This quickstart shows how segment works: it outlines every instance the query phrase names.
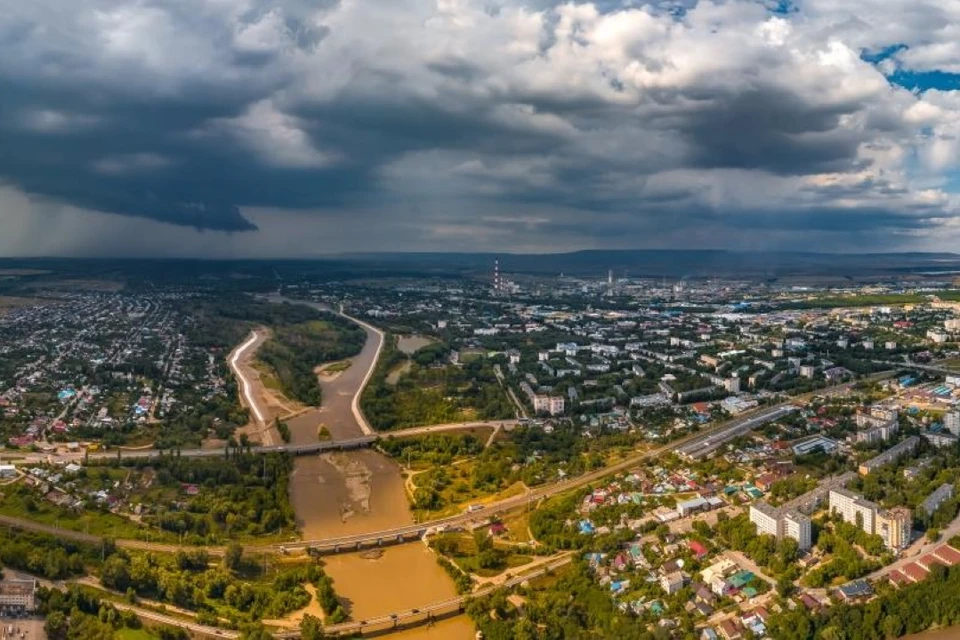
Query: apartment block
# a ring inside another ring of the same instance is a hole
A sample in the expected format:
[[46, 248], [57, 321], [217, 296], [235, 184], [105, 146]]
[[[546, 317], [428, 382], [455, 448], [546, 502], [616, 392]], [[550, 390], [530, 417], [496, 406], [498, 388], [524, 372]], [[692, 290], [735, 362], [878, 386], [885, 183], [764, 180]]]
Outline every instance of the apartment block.
[[861, 475], [866, 475], [879, 468], [897, 461], [901, 457], [914, 451], [920, 442], [918, 436], [910, 436], [877, 456], [860, 464], [858, 470]]
[[869, 534], [879, 535], [888, 548], [899, 551], [910, 544], [913, 518], [910, 509], [899, 507], [888, 510], [881, 509], [877, 504], [867, 500], [855, 493], [842, 489], [831, 489], [829, 496], [829, 506], [831, 513], [840, 514], [844, 521], [856, 525]]
[[783, 514], [782, 522], [783, 536], [795, 539], [800, 550], [804, 551], [812, 548], [812, 526], [810, 518], [803, 514], [796, 511], [789, 511]]
[[880, 535], [887, 547], [898, 551], [907, 547], [911, 540], [912, 524], [913, 520], [911, 511], [903, 506], [885, 511], [878, 512], [876, 520], [877, 524], [876, 534]]
[[947, 413], [944, 415], [943, 424], [945, 429], [954, 435], [960, 436], [960, 411], [952, 411]]
[[779, 509], [761, 501], [750, 505], [749, 514], [750, 521], [756, 525], [757, 529], [757, 534], [763, 534], [775, 536], [779, 539], [781, 536], [781, 530], [780, 525], [781, 515]]
[[877, 504], [865, 499], [859, 495], [844, 489], [832, 489], [829, 494], [829, 509], [831, 513], [840, 515], [844, 521], [856, 525], [869, 534], [875, 533], [875, 519], [879, 508]]
[[947, 500], [953, 498], [953, 485], [949, 483], [944, 483], [930, 494], [921, 504], [920, 507], [927, 515], [931, 515]]
[[776, 508], [763, 501], [758, 501], [750, 506], [749, 516], [751, 522], [756, 525], [758, 534], [774, 535], [777, 539], [790, 538], [796, 540], [801, 551], [805, 551], [811, 548], [812, 544], [811, 521], [807, 516], [795, 510], [784, 510]]

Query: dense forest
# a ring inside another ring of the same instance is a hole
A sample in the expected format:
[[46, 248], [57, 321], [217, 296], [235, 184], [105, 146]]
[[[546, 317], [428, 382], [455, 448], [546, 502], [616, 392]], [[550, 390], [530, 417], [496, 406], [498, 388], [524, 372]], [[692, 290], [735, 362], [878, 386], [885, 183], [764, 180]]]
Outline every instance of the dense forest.
[[331, 607], [329, 613], [343, 620], [343, 616], [332, 590], [332, 583], [319, 565], [315, 563], [278, 567], [273, 570], [261, 563], [266, 559], [245, 557], [239, 545], [230, 545], [220, 563], [213, 562], [203, 550], [179, 551], [172, 557], [160, 554], [117, 551], [104, 561], [101, 571], [101, 582], [108, 588], [127, 594], [129, 598], [143, 597], [198, 612], [197, 621], [203, 624], [215, 624], [219, 618], [225, 618], [235, 624], [267, 618], [276, 618], [308, 605], [312, 597], [303, 587], [304, 583], [314, 583], [323, 608]]
[[249, 537], [276, 533], [281, 530], [292, 531], [295, 526], [295, 515], [289, 502], [287, 486], [293, 465], [291, 457], [278, 454], [258, 456], [235, 449], [230, 458], [184, 458], [174, 455], [153, 459], [126, 459], [122, 464], [141, 468], [152, 467], [156, 472], [156, 486], [178, 488], [184, 484], [198, 485], [198, 494], [183, 497], [178, 509], [157, 504], [154, 513], [144, 516], [144, 521], [168, 531], [184, 535], [184, 540], [193, 543], [214, 543], [224, 538]]
[[[110, 603], [102, 600], [89, 591], [78, 587], [72, 587], [65, 592], [41, 587], [38, 592], [39, 613], [46, 618], [44, 629], [49, 640], [111, 640], [122, 637], [128, 637], [121, 630], [141, 630], [143, 625], [133, 612], [119, 610]], [[165, 625], [152, 625], [148, 635], [145, 631], [141, 637], [157, 638], [161, 640], [185, 640], [189, 637], [185, 630]]]
[[[449, 348], [441, 344], [428, 345], [408, 357], [396, 347], [396, 336], [388, 335], [379, 363], [362, 397], [363, 410], [369, 421], [378, 430], [398, 429], [407, 427], [475, 420], [509, 419], [515, 417], [515, 410], [508, 397], [497, 381], [492, 365], [485, 359], [472, 360], [460, 366], [448, 364]], [[398, 378], [391, 381], [391, 373]]]
[[21, 530], [17, 530], [16, 535], [8, 535], [0, 536], [0, 561], [4, 566], [23, 571], [52, 580], [57, 580], [84, 575], [86, 564], [100, 559], [101, 548], [82, 544], [66, 539], [60, 540], [52, 536]]
[[275, 374], [285, 395], [307, 405], [320, 406], [322, 397], [315, 370], [318, 365], [355, 356], [362, 350], [366, 337], [364, 330], [348, 320], [332, 314], [326, 314], [323, 320], [314, 320], [303, 323], [275, 327], [271, 338], [260, 347], [257, 356], [259, 360], [269, 365]]

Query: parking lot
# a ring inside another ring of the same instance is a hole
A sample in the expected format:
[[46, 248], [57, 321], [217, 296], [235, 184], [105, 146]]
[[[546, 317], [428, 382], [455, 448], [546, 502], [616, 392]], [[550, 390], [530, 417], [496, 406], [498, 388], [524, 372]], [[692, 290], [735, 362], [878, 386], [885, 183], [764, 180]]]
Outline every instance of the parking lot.
[[[16, 618], [0, 617], [0, 640], [13, 640], [13, 638], [27, 640], [46, 640], [46, 635], [44, 631], [44, 621], [39, 619], [31, 618]], [[8, 630], [12, 627], [13, 631], [12, 635]]]

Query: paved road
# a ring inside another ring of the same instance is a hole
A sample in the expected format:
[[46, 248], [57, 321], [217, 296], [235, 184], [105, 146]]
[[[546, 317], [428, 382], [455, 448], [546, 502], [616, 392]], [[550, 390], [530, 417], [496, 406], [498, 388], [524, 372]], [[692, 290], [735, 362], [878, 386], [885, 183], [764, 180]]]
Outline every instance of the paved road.
[[688, 443], [677, 448], [679, 454], [694, 460], [706, 457], [714, 452], [727, 442], [751, 430], [756, 427], [778, 419], [798, 409], [794, 405], [787, 404], [768, 410], [762, 410], [734, 420], [717, 429], [708, 436], [701, 439], [695, 439]]
[[520, 423], [516, 420], [499, 420], [495, 421], [479, 421], [434, 425], [382, 432], [379, 435], [381, 439], [388, 439], [392, 437], [407, 437], [424, 435], [438, 433], [462, 431], [481, 428], [500, 428], [509, 431], [515, 428]]
[[878, 364], [882, 364], [894, 366], [903, 369], [913, 369], [946, 376], [956, 376], [960, 375], [960, 370], [937, 366], [936, 363], [927, 364], [913, 363], [915, 362], [875, 360], [871, 362]]
[[948, 543], [951, 537], [960, 534], [960, 514], [947, 527], [941, 530], [939, 539], [935, 542], [928, 541], [925, 536], [921, 536], [902, 552], [901, 557], [894, 563], [881, 568], [868, 575], [867, 579], [874, 580], [884, 577], [891, 572], [919, 559], [936, 548]]
[[267, 335], [265, 331], [259, 330], [251, 333], [248, 339], [233, 351], [228, 360], [230, 368], [240, 382], [241, 398], [246, 406], [250, 409], [252, 416], [260, 427], [263, 427], [266, 421], [266, 413], [261, 407], [253, 392], [254, 384], [248, 373], [244, 371], [240, 364], [247, 356], [254, 353], [266, 339]]

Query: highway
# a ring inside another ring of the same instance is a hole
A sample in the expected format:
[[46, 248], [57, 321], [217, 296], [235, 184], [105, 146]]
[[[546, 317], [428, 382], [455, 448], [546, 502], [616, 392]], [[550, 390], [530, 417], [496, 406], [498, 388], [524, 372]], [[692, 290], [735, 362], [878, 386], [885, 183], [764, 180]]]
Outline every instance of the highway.
[[379, 439], [388, 439], [392, 437], [407, 437], [425, 435], [439, 433], [445, 433], [485, 428], [501, 428], [504, 430], [509, 431], [513, 429], [519, 424], [519, 420], [499, 420], [495, 421], [479, 421], [425, 426], [391, 431], [379, 432]]
[[700, 459], [713, 453], [721, 446], [727, 442], [763, 424], [774, 421], [798, 409], [790, 404], [738, 421], [714, 432], [708, 437], [691, 442], [677, 448], [677, 453], [692, 460]]
[[[499, 421], [480, 421], [416, 427], [387, 432], [381, 432], [352, 438], [312, 442], [303, 444], [295, 444], [260, 446], [249, 447], [248, 451], [255, 454], [288, 453], [295, 455], [305, 455], [330, 451], [351, 450], [370, 446], [381, 439], [410, 437], [438, 433], [447, 433], [485, 428], [512, 430], [519, 423], [515, 420], [501, 420]], [[168, 450], [144, 449], [124, 451], [109, 451], [99, 452], [68, 454], [62, 457], [78, 459], [85, 457], [90, 460], [116, 460], [118, 456], [122, 459], [146, 459], [169, 455], [197, 458], [227, 456], [227, 449], [189, 449], [176, 451]]]
[[927, 365], [911, 362], [900, 362], [892, 361], [874, 360], [873, 363], [888, 365], [898, 367], [902, 369], [912, 369], [947, 376], [960, 376], [960, 369], [954, 369], [936, 366], [935, 363]]

